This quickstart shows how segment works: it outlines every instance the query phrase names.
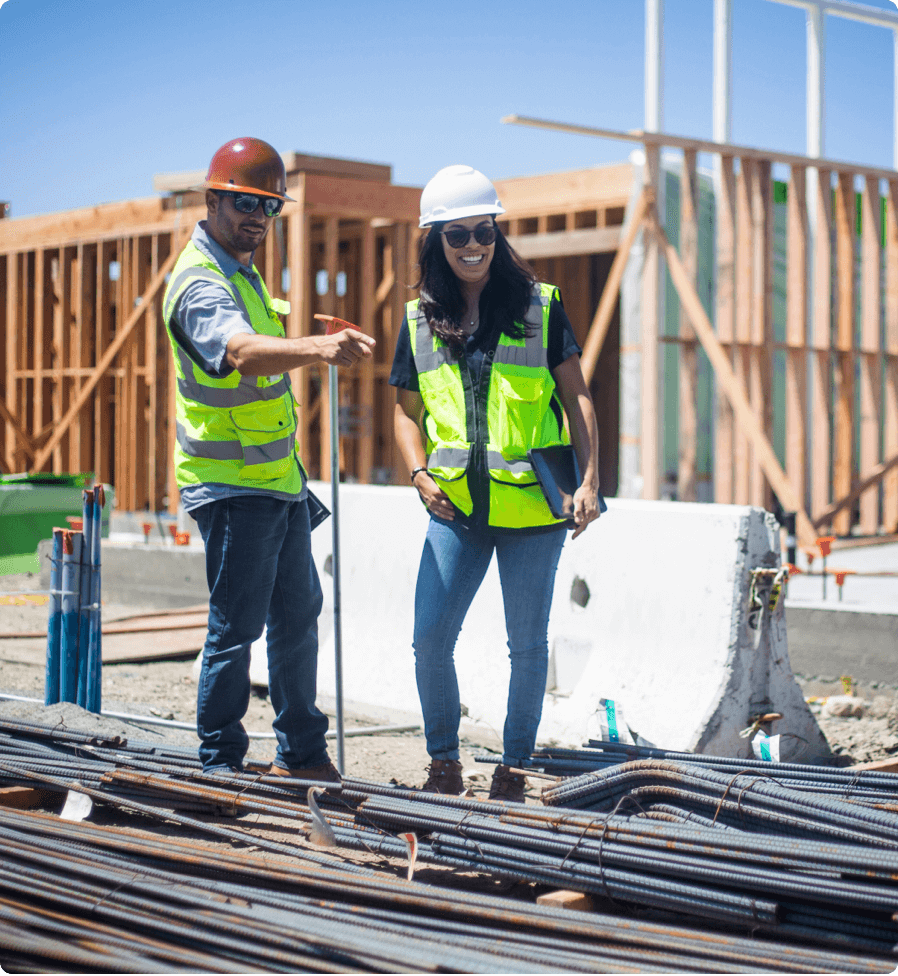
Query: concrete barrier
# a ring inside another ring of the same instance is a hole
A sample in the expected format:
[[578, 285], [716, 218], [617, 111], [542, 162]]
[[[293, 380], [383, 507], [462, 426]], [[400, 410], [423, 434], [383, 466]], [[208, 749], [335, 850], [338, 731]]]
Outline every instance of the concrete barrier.
[[[567, 541], [559, 564], [550, 623], [550, 683], [539, 733], [540, 743], [581, 745], [600, 697], [619, 701], [632, 728], [645, 738], [667, 749], [749, 756], [749, 740], [738, 736], [755, 714], [776, 711], [785, 717], [767, 728], [795, 736], [783, 744], [783, 756], [824, 755], [829, 749], [790, 671], [782, 600], [771, 615], [766, 606], [752, 627], [748, 604], [752, 570], [779, 565], [778, 528], [771, 515], [757, 508], [610, 499], [608, 512], [574, 543]], [[344, 698], [414, 712], [418, 707], [412, 647], [413, 596], [427, 518], [413, 488], [344, 485], [340, 492]], [[500, 583], [494, 560], [468, 614], [455, 651], [461, 694], [469, 718], [500, 733], [505, 715], [509, 667]], [[329, 522], [313, 533], [313, 549], [325, 591], [318, 684], [323, 694], [333, 695], [332, 578], [324, 571], [331, 553]], [[329, 485], [312, 485], [327, 503]]]

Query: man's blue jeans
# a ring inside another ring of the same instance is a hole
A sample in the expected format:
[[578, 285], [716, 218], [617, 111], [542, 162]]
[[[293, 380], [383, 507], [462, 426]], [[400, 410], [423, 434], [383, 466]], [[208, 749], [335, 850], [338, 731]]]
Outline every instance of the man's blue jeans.
[[198, 690], [197, 729], [201, 743], [199, 755], [206, 771], [219, 767], [241, 767], [249, 742], [242, 723], [250, 697], [249, 661], [251, 643], [260, 637], [267, 623], [269, 695], [276, 716], [273, 726], [278, 741], [274, 763], [287, 768], [309, 767], [327, 761], [325, 738], [328, 721], [315, 705], [317, 678], [317, 621], [322, 605], [322, 592], [312, 556], [308, 504], [260, 495], [236, 495], [203, 505], [192, 512], [205, 543], [207, 576], [210, 593], [209, 629], [204, 649]]
[[548, 657], [547, 628], [556, 571], [566, 534], [565, 529], [536, 534], [494, 533], [431, 517], [418, 576], [416, 592], [414, 640], [417, 685], [424, 718], [427, 749], [432, 759], [457, 760], [459, 756], [460, 701], [453, 652], [465, 615], [483, 579], [495, 549], [502, 588], [511, 665], [511, 673], [505, 725], [503, 763], [517, 767], [532, 756], [545, 693]]

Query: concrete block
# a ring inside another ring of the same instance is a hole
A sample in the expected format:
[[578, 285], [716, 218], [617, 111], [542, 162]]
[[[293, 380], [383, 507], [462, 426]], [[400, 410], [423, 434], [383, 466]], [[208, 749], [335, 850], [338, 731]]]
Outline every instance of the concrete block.
[[[898, 688], [898, 614], [894, 602], [889, 606], [855, 606], [821, 602], [804, 604], [788, 600], [786, 606], [786, 616], [790, 657], [795, 673], [810, 678], [818, 677], [836, 679], [845, 674], [862, 683], [876, 682]], [[790, 581], [791, 596], [794, 581]]]

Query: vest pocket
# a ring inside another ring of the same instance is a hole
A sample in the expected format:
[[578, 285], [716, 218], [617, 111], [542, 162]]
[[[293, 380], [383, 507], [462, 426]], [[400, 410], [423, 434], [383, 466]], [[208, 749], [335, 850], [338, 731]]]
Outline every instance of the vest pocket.
[[497, 399], [496, 423], [498, 428], [490, 431], [492, 442], [503, 445], [503, 453], [508, 457], [526, 456], [527, 450], [538, 445], [543, 415], [546, 411], [549, 392], [544, 376], [527, 376], [511, 375], [494, 371]]
[[238, 473], [238, 480], [269, 480], [285, 476], [290, 470], [293, 459], [295, 439], [295, 424], [292, 412], [288, 411], [284, 398], [270, 401], [259, 401], [230, 410], [229, 414], [243, 453], [243, 464]]

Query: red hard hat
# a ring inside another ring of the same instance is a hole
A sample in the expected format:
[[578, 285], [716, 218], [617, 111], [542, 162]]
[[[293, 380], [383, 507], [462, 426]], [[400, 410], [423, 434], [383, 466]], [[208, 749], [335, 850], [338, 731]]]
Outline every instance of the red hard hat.
[[286, 173], [282, 158], [269, 143], [253, 138], [237, 138], [230, 141], [217, 150], [211, 161], [203, 187], [215, 190], [236, 191], [275, 197], [288, 201], [294, 200], [286, 194]]

